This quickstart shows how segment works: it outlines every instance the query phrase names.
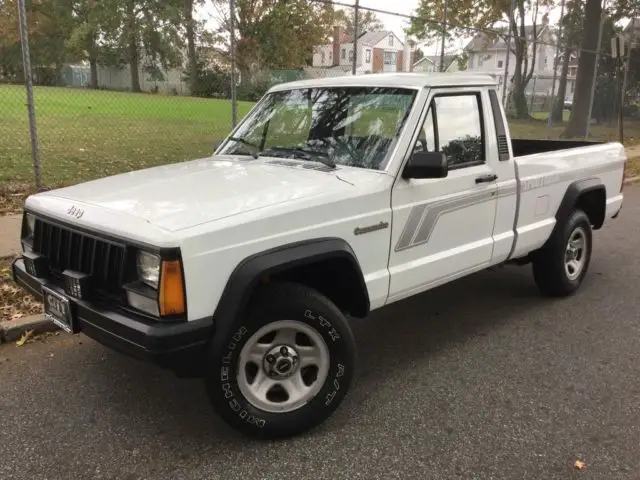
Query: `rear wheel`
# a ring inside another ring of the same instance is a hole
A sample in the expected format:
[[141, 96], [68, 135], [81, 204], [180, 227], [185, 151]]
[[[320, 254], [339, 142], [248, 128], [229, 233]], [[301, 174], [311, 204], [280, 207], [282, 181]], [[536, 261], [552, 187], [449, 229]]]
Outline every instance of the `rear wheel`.
[[585, 212], [581, 210], [575, 210], [563, 223], [561, 227], [553, 235], [548, 244], [535, 254], [532, 262], [534, 278], [537, 285], [541, 292], [551, 296], [566, 296], [575, 292], [579, 287], [589, 267], [592, 249], [592, 231], [590, 221]]
[[354, 340], [346, 318], [330, 300], [313, 290], [300, 284], [268, 284], [255, 295], [246, 315], [238, 319], [230, 336], [212, 347], [206, 380], [207, 391], [216, 410], [226, 422], [239, 431], [255, 437], [276, 438], [299, 434], [322, 423], [340, 404], [350, 385], [354, 364]]

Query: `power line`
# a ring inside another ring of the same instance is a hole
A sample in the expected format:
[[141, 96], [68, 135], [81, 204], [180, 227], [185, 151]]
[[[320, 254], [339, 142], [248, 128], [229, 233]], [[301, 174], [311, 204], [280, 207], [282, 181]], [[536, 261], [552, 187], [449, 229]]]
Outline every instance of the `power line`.
[[[455, 23], [449, 20], [446, 26], [477, 33], [485, 33], [498, 36], [502, 36], [505, 32], [501, 30], [493, 28], [484, 28], [461, 25]], [[358, 9], [384, 15], [388, 15], [412, 20], [420, 18], [413, 15], [404, 14], [376, 8], [359, 5]], [[338, 0], [308, 0], [312, 2], [353, 9], [355, 5], [342, 2]], [[584, 53], [590, 53], [608, 57], [612, 57], [611, 53], [604, 51], [578, 48], [577, 51]], [[546, 42], [541, 40], [537, 40], [532, 43], [543, 46], [560, 47], [560, 43]], [[424, 19], [419, 19], [426, 23], [434, 26], [442, 27], [443, 21]], [[527, 36], [515, 35], [511, 35], [511, 38], [516, 41], [521, 40], [528, 41]], [[509, 31], [512, 29], [504, 27]]]

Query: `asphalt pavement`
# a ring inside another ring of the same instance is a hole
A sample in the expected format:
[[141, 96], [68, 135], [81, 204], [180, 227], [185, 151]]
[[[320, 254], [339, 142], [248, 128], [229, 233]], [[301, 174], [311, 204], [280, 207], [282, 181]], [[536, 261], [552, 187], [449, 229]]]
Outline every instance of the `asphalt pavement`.
[[[0, 479], [285, 479], [539, 479], [639, 479], [640, 469], [640, 187], [626, 187], [626, 201], [620, 217], [595, 235], [595, 249], [589, 274], [577, 296], [555, 301], [539, 296], [528, 267], [507, 267], [477, 274], [381, 310], [353, 324], [359, 348], [359, 367], [355, 382], [343, 405], [324, 425], [301, 437], [277, 442], [261, 442], [245, 438], [229, 428], [212, 412], [200, 381], [186, 380], [113, 352], [83, 336], [61, 335], [21, 347], [12, 344], [0, 347]], [[574, 468], [576, 459], [585, 462], [584, 470]]]

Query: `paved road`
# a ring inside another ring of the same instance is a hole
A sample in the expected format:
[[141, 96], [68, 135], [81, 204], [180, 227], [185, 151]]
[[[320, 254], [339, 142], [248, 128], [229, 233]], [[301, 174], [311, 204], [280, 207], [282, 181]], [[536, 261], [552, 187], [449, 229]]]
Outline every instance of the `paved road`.
[[[86, 338], [62, 336], [20, 348], [10, 345], [0, 348], [0, 477], [4, 479], [79, 478], [138, 479], [279, 479], [284, 478], [415, 479], [640, 479], [640, 220], [640, 188], [627, 188], [628, 199], [620, 218], [597, 236], [592, 268], [581, 292], [569, 300], [553, 301], [539, 297], [527, 268], [511, 267], [472, 276], [387, 309], [354, 326], [361, 353], [359, 375], [345, 403], [324, 426], [296, 440], [266, 443], [245, 439], [229, 429], [211, 412], [200, 382], [181, 379], [110, 351]], [[572, 466], [577, 458], [586, 462], [586, 469], [579, 471]]]

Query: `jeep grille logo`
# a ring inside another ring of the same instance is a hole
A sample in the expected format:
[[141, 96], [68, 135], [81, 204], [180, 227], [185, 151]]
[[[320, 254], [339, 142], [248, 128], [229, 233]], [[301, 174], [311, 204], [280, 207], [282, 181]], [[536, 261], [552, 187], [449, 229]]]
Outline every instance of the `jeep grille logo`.
[[67, 210], [67, 214], [72, 216], [76, 218], [76, 219], [80, 219], [83, 215], [84, 214], [84, 210], [76, 207], [77, 206], [72, 206]]

